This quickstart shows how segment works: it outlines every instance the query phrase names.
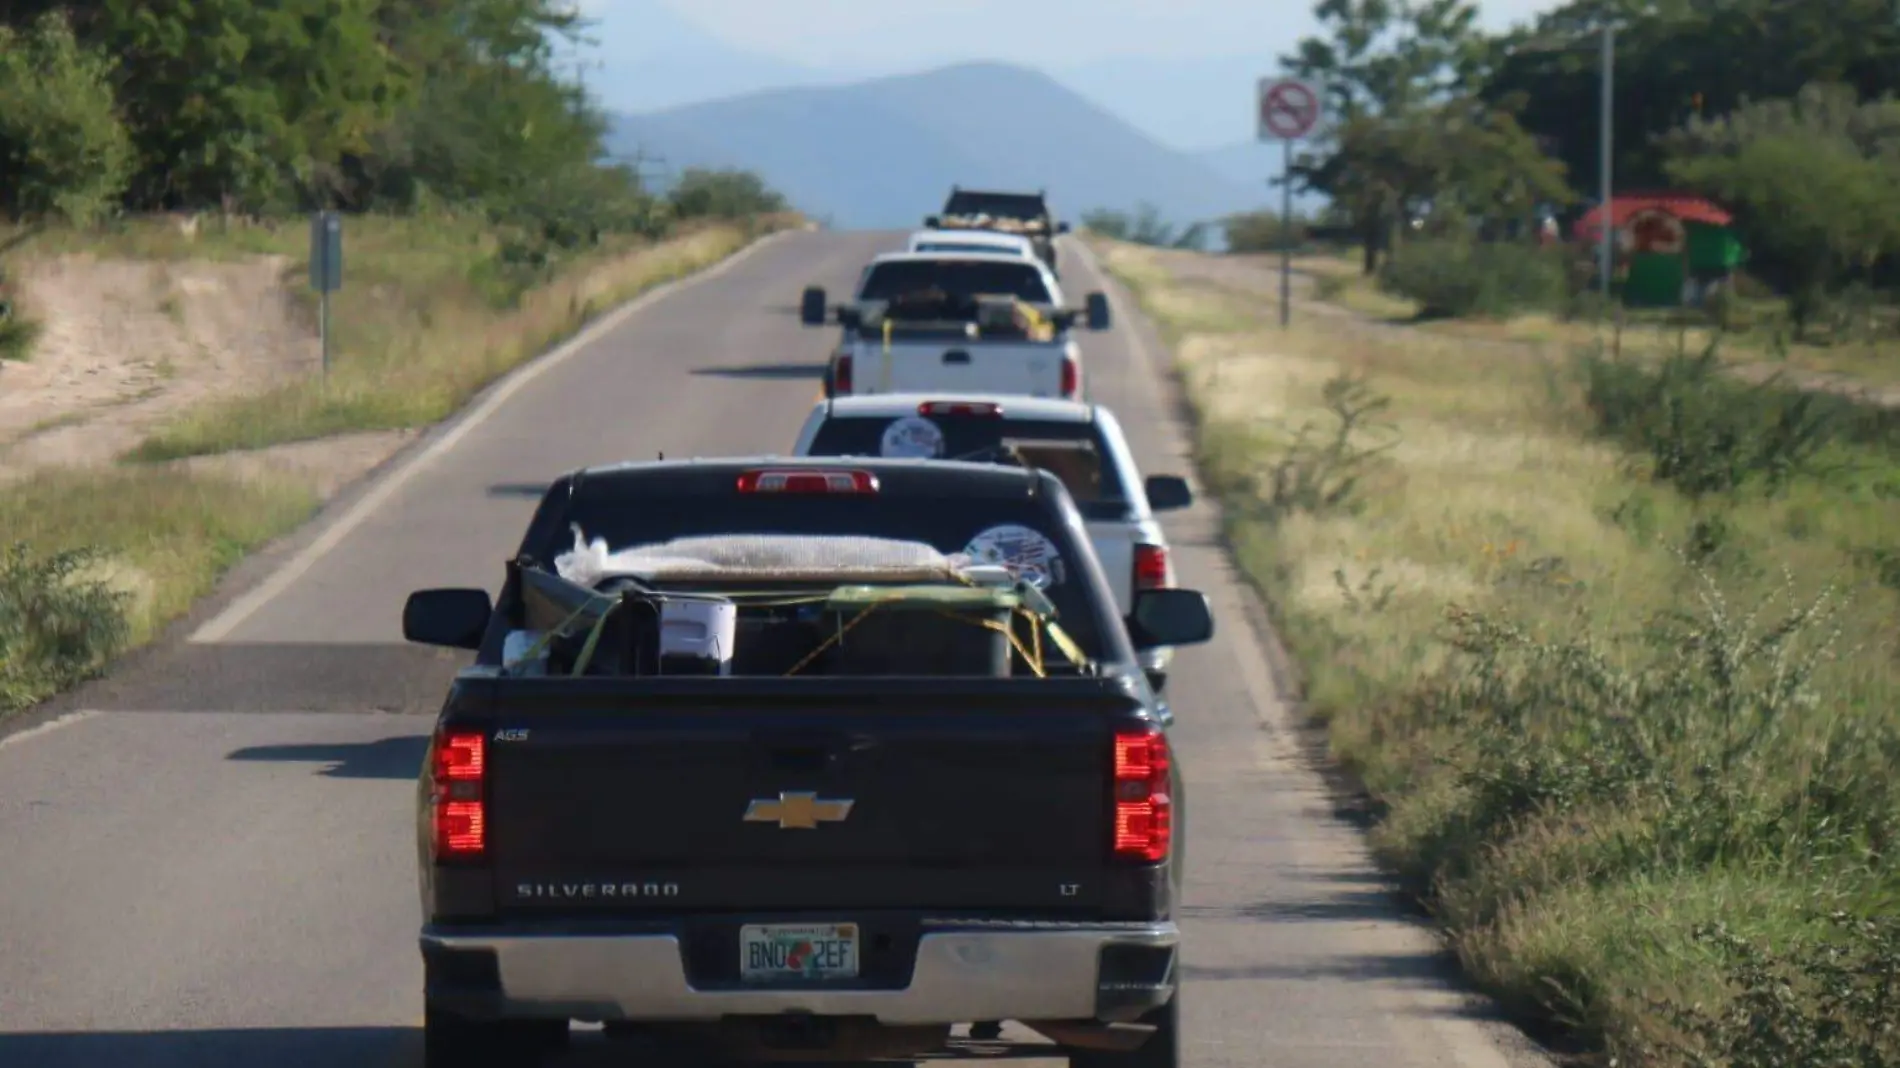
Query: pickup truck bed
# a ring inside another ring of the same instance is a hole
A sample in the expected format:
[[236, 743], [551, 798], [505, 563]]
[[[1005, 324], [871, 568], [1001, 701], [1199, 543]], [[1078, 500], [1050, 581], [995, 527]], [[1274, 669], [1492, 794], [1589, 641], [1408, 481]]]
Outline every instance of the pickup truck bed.
[[[428, 1066], [535, 1062], [577, 1019], [711, 1044], [717, 1054], [862, 1061], [943, 1051], [954, 1025], [1021, 1021], [1058, 1044], [1054, 1054], [1093, 1068], [1173, 1068], [1177, 1054], [1175, 992], [1184, 795], [1159, 706], [1134, 660], [1135, 647], [1203, 640], [1213, 627], [1199, 593], [1159, 590], [1119, 622], [1067, 491], [1047, 472], [946, 461], [771, 459], [622, 465], [563, 476], [547, 491], [495, 602], [482, 590], [418, 591], [404, 608], [406, 638], [479, 652], [449, 689], [418, 784], [417, 821]], [[1033, 567], [949, 554], [985, 529], [1045, 537], [1054, 556]], [[692, 604], [726, 606], [727, 635], [705, 646], [666, 645], [666, 620]]]

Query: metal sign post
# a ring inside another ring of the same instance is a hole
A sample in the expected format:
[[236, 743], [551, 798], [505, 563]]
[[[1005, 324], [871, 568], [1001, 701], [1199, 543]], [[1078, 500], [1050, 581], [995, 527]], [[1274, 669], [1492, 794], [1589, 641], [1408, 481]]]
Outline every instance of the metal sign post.
[[340, 215], [333, 211], [319, 211], [312, 216], [310, 259], [311, 286], [319, 293], [319, 325], [323, 372], [327, 376], [331, 362], [330, 294], [342, 287], [342, 232]]
[[1310, 134], [1319, 122], [1323, 111], [1322, 98], [1314, 86], [1300, 80], [1263, 78], [1258, 81], [1256, 106], [1257, 138], [1261, 141], [1279, 140], [1283, 146], [1280, 322], [1284, 329], [1290, 323], [1290, 304], [1292, 196], [1291, 175], [1294, 142]]

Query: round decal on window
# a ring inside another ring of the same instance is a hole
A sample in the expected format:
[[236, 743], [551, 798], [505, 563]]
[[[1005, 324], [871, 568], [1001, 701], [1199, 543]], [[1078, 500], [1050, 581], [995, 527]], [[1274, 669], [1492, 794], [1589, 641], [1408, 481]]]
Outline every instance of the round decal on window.
[[1050, 540], [1031, 528], [1012, 524], [988, 528], [973, 537], [963, 552], [976, 564], [999, 565], [1006, 568], [1019, 579], [1037, 588], [1045, 589], [1062, 583], [1065, 579], [1062, 562], [1055, 546]]
[[941, 429], [929, 419], [919, 416], [905, 416], [890, 423], [883, 432], [881, 443], [881, 455], [890, 458], [937, 458], [942, 454], [944, 439]]

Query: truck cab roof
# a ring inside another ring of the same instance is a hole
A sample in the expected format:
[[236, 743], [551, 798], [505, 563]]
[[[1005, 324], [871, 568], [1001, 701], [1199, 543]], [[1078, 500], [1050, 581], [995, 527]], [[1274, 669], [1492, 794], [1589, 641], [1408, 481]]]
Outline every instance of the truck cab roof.
[[997, 405], [1009, 418], [1059, 423], [1087, 424], [1096, 420], [1096, 405], [1083, 401], [1057, 398], [953, 392], [904, 392], [837, 397], [820, 403], [830, 418], [896, 418], [917, 414], [921, 405], [937, 403], [963, 405]]

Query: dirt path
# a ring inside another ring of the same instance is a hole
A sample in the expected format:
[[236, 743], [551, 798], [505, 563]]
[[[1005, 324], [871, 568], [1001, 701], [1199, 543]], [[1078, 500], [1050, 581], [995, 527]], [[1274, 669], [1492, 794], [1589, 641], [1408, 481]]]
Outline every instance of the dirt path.
[[[321, 357], [312, 316], [296, 302], [289, 284], [298, 268], [286, 257], [260, 256], [237, 262], [126, 260], [72, 254], [10, 262], [8, 277], [22, 311], [41, 326], [28, 360], [0, 362], [0, 483], [49, 468], [107, 466], [163, 423], [204, 402], [264, 391], [292, 378], [316, 372]], [[281, 447], [189, 464], [244, 474], [297, 473], [312, 479], [325, 494], [370, 469], [402, 442], [401, 433], [353, 435], [335, 442]]]
[[[1277, 308], [1280, 289], [1279, 259], [1271, 254], [1213, 255], [1176, 250], [1150, 250], [1154, 261], [1176, 278], [1266, 301]], [[1842, 395], [1884, 408], [1900, 408], [1900, 386], [1877, 386], [1847, 375], [1805, 370], [1770, 361], [1733, 363], [1729, 371], [1741, 379], [1758, 383], [1778, 375], [1798, 389]], [[1420, 331], [1421, 327], [1384, 320], [1319, 298], [1315, 291], [1315, 274], [1295, 259], [1291, 287], [1296, 316], [1319, 316], [1348, 329], [1376, 331], [1387, 341]], [[1541, 342], [1444, 334], [1474, 348], [1517, 354], [1560, 355], [1566, 346], [1560, 342]]]

